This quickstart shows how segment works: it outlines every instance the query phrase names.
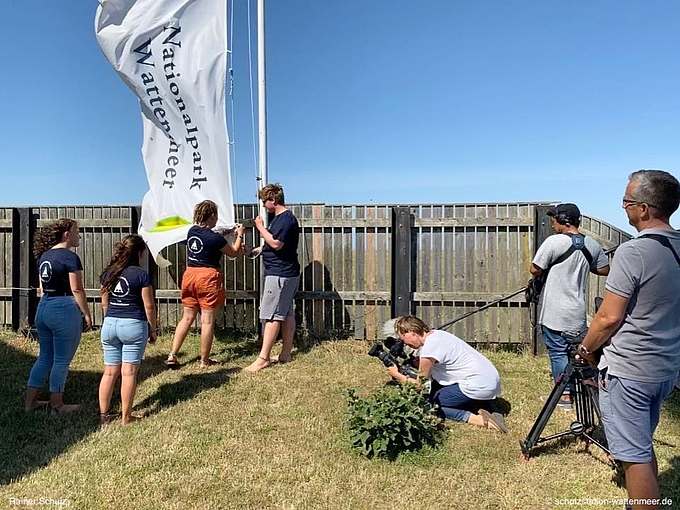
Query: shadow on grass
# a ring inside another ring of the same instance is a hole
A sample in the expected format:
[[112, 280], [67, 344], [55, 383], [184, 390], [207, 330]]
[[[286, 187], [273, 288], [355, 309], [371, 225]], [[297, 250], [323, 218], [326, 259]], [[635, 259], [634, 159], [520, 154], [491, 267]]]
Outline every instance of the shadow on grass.
[[[24, 413], [24, 400], [28, 375], [36, 357], [12, 346], [11, 342], [1, 340], [0, 345], [0, 397], [2, 404], [0, 408], [0, 485], [6, 485], [47, 465], [64, 452], [98, 429], [98, 387], [103, 371], [98, 365], [95, 371], [69, 370], [65, 394], [66, 403], [81, 403], [81, 409], [75, 412], [53, 417], [44, 410], [28, 413]], [[146, 414], [153, 414], [162, 409], [190, 399], [205, 390], [218, 387], [229, 380], [230, 375], [238, 372], [241, 368], [225, 368], [216, 371], [212, 370], [186, 375], [178, 381], [160, 386], [157, 391], [142, 402], [135, 405], [135, 409], [144, 409]], [[165, 357], [161, 355], [145, 359], [141, 366], [139, 381], [151, 378], [166, 370]], [[119, 401], [119, 388], [117, 384], [112, 401], [113, 409]], [[46, 387], [39, 398], [50, 398]]]
[[[0, 444], [0, 485], [5, 485], [48, 464], [55, 458], [95, 430], [98, 422], [97, 389], [101, 376], [101, 371], [70, 371], [67, 382], [65, 396], [66, 403], [80, 403], [82, 407], [76, 412], [54, 417], [48, 416], [44, 410], [31, 413], [24, 413], [24, 403], [27, 377], [36, 358], [15, 348], [4, 341], [0, 341], [0, 396], [2, 403], [0, 407], [0, 429], [2, 433]], [[47, 390], [40, 398], [48, 398]]]
[[199, 373], [188, 374], [184, 376], [178, 381], [161, 385], [155, 393], [144, 400], [135, 405], [135, 409], [143, 409], [145, 416], [155, 414], [166, 408], [171, 407], [179, 403], [189, 400], [198, 394], [208, 389], [217, 388], [228, 382], [231, 375], [238, 373], [241, 369], [237, 367], [232, 368], [224, 368], [214, 371], [203, 371]]
[[659, 474], [658, 480], [660, 492], [663, 498], [670, 498], [676, 505], [680, 498], [680, 456], [676, 456], [670, 460], [671, 467]]

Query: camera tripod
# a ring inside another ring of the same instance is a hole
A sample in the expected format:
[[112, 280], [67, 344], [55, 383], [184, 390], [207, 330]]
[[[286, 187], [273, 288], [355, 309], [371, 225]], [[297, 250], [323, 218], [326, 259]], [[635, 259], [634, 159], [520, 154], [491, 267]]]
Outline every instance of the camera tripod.
[[[610, 462], [614, 462], [606, 444], [606, 438], [601, 442], [594, 438], [594, 431], [604, 431], [601, 425], [598, 397], [597, 372], [584, 361], [570, 359], [565, 370], [559, 377], [539, 415], [525, 440], [520, 442], [523, 460], [529, 460], [533, 448], [541, 443], [569, 435], [573, 435], [582, 438], [586, 443], [586, 449], [592, 442], [606, 453]], [[540, 437], [543, 431], [564, 392], [567, 386], [571, 386], [571, 401], [576, 413], [576, 420], [572, 422], [568, 430], [545, 437]]]

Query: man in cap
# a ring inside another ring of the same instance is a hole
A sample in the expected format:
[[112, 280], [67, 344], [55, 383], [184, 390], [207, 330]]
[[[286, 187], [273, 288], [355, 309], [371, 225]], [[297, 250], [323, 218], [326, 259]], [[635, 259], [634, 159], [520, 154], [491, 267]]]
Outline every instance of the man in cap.
[[[555, 234], [548, 237], [538, 249], [530, 267], [530, 273], [536, 277], [547, 276], [538, 303], [538, 322], [550, 358], [552, 375], [554, 380], [565, 370], [568, 362], [568, 342], [564, 334], [575, 336], [586, 329], [585, 288], [589, 271], [597, 275], [606, 276], [609, 272], [608, 259], [599, 243], [593, 239], [580, 233], [579, 229], [581, 216], [579, 208], [574, 203], [563, 203], [555, 206], [547, 212]], [[565, 409], [572, 409], [568, 386], [558, 405]]]

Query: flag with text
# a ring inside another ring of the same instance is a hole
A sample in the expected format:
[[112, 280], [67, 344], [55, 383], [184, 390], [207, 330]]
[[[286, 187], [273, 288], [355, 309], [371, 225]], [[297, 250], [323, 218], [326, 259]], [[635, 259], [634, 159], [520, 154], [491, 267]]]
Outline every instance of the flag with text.
[[99, 0], [95, 21], [96, 37], [104, 54], [119, 75], [140, 100], [143, 124], [143, 138], [142, 153], [150, 189], [143, 198], [140, 231], [155, 259], [164, 247], [185, 239], [192, 222], [194, 205], [206, 199], [212, 200], [218, 205], [219, 217], [218, 227], [231, 227], [234, 222], [225, 103], [225, 86], [227, 59], [226, 0]]

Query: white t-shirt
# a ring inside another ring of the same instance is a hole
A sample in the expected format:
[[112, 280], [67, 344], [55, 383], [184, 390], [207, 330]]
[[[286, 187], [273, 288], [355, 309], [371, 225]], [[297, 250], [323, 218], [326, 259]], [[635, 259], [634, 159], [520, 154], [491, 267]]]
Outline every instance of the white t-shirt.
[[458, 383], [462, 393], [469, 398], [479, 400], [491, 400], [500, 395], [501, 390], [499, 373], [490, 361], [484, 356], [455, 335], [441, 330], [433, 330], [425, 338], [425, 343], [420, 349], [420, 358], [433, 358], [436, 362], [433, 367], [431, 377], [443, 386], [447, 386]]

